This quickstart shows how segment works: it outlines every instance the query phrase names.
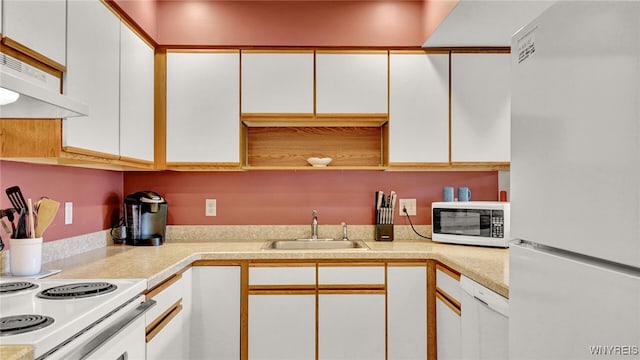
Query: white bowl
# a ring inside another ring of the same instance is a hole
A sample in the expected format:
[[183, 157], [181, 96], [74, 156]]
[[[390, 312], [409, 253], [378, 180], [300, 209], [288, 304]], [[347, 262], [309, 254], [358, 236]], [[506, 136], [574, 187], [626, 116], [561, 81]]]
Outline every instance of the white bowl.
[[323, 158], [311, 157], [306, 160], [314, 167], [326, 167], [332, 160], [332, 158], [328, 157]]

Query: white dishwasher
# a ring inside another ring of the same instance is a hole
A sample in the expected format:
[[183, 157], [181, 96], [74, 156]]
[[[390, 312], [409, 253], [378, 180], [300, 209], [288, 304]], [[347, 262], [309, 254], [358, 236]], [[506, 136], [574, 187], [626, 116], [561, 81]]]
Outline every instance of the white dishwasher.
[[462, 289], [461, 298], [461, 344], [462, 358], [466, 360], [475, 359], [489, 359], [493, 360], [508, 359], [508, 299], [490, 290], [465, 276], [461, 276], [460, 285]]

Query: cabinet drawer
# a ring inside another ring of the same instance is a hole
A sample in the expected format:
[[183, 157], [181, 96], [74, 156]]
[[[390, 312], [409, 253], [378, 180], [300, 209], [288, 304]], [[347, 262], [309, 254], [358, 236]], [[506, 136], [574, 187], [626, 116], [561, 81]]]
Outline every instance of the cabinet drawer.
[[181, 303], [184, 291], [184, 282], [181, 274], [176, 274], [176, 275], [158, 286], [147, 293], [147, 298], [155, 300], [158, 303], [146, 313], [146, 325], [148, 326], [158, 320], [159, 317], [168, 313], [171, 308]]
[[366, 284], [385, 285], [385, 267], [381, 265], [361, 266], [324, 266], [320, 265], [318, 269], [318, 285], [343, 285], [350, 284], [361, 285]]
[[271, 266], [257, 266], [249, 268], [249, 286], [280, 285], [308, 285], [315, 286], [316, 282], [316, 269], [315, 264], [306, 264], [304, 265], [293, 265]]
[[459, 302], [461, 297], [461, 292], [459, 280], [460, 280], [460, 274], [453, 271], [440, 265], [436, 265], [436, 287], [442, 292], [444, 292], [452, 297]]

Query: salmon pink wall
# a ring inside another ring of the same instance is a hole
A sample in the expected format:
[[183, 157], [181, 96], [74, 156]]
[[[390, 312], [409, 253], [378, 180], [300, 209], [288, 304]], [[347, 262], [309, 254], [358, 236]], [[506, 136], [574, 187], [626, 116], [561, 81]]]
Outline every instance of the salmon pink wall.
[[[11, 186], [18, 185], [26, 198], [30, 198], [34, 201], [44, 196], [61, 202], [61, 207], [53, 222], [44, 234], [44, 242], [98, 231], [109, 228], [114, 220], [118, 218], [122, 202], [123, 184], [123, 176], [121, 172], [77, 168], [73, 167], [46, 165], [40, 165], [6, 161], [0, 161], [0, 187], [2, 191], [0, 198], [0, 208], [4, 209], [12, 206], [4, 190]], [[73, 224], [64, 225], [64, 202], [73, 202]], [[0, 231], [4, 240], [8, 238]]]
[[270, 1], [250, 0], [246, 1], [214, 0], [114, 0], [118, 5], [159, 44], [183, 46], [358, 46], [411, 47], [420, 46], [447, 15], [459, 0], [401, 0], [351, 1], [340, 0]]
[[158, 6], [158, 43], [170, 45], [218, 45], [241, 46], [420, 46], [424, 41], [422, 22], [422, 1], [187, 1], [159, 1]]
[[117, 5], [124, 11], [151, 37], [155, 40], [157, 39], [157, 19], [156, 0], [116, 0]]
[[[417, 216], [412, 218], [415, 224], [431, 224], [430, 210], [431, 202], [442, 200], [442, 186], [470, 186], [474, 200], [497, 200], [498, 186], [498, 172], [395, 172], [373, 171], [312, 171], [193, 172], [127, 172], [124, 176], [124, 193], [128, 194], [143, 190], [153, 190], [164, 196], [168, 202], [168, 224], [185, 225], [225, 224], [284, 225], [309, 223], [312, 209], [318, 209], [320, 224], [339, 224], [344, 221], [350, 224], [374, 224], [373, 198], [375, 190], [382, 190], [386, 193], [395, 190], [400, 198], [417, 198]], [[205, 217], [205, 202], [207, 198], [217, 199], [217, 217]], [[405, 220], [396, 216], [396, 224], [405, 224]]]

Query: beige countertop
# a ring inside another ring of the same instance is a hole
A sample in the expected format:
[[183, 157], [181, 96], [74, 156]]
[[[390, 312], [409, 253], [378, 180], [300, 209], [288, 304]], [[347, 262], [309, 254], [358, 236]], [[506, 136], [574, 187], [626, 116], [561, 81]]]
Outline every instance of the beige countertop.
[[[200, 242], [173, 242], [169, 241], [161, 246], [149, 247], [136, 247], [121, 245], [109, 246], [45, 264], [45, 268], [63, 270], [51, 278], [83, 279], [112, 278], [141, 278], [147, 280], [147, 287], [151, 288], [178, 271], [198, 260], [302, 260], [306, 259], [329, 260], [333, 259], [366, 260], [418, 260], [433, 259], [457, 270], [462, 274], [482, 284], [503, 296], [508, 297], [509, 278], [508, 265], [508, 249], [442, 244], [421, 240], [398, 240], [391, 242], [365, 241], [371, 250], [311, 250], [303, 251], [261, 250], [266, 241], [215, 241]], [[6, 346], [0, 346], [0, 359], [23, 360], [33, 358], [33, 349], [29, 346]]]
[[420, 240], [403, 241], [397, 240], [392, 242], [366, 241], [371, 250], [306, 250], [262, 250], [265, 241], [219, 241], [197, 242], [167, 242], [161, 246], [149, 247], [136, 247], [120, 245], [114, 245], [46, 264], [46, 268], [63, 270], [55, 278], [81, 279], [94, 278], [146, 278], [148, 288], [155, 286], [171, 275], [197, 260], [290, 260], [313, 259], [323, 260], [340, 259], [367, 260], [414, 260], [432, 259], [437, 260], [508, 298], [508, 249], [502, 249], [442, 244]]

